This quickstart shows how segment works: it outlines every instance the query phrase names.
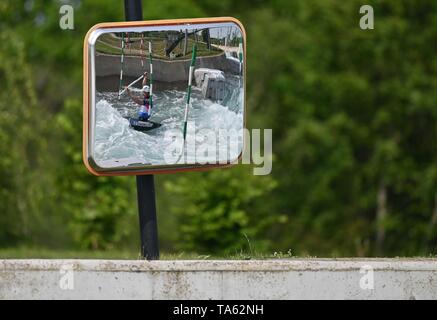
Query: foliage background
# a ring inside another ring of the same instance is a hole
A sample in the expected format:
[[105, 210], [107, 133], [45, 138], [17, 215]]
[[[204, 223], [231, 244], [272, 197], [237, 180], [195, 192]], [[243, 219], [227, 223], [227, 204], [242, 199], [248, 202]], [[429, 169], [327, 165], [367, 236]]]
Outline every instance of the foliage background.
[[[381, 0], [365, 1], [375, 9], [375, 30], [362, 31], [359, 27], [361, 1], [319, 0], [220, 0], [148, 0], [143, 3], [144, 19], [177, 18], [211, 16], [235, 16], [244, 23], [248, 36], [248, 128], [273, 128], [274, 169], [270, 176], [253, 176], [251, 168], [246, 166], [217, 171], [157, 176], [158, 213], [161, 246], [166, 253], [189, 252], [222, 255], [251, 251], [265, 253], [290, 250], [296, 255], [343, 256], [368, 256], [425, 255], [437, 253], [437, 2], [433, 0]], [[82, 112], [82, 48], [84, 35], [93, 24], [106, 21], [122, 21], [124, 17], [123, 0], [86, 0], [54, 1], [32, 0], [1, 0], [0, 8], [0, 248], [36, 247], [57, 250], [126, 250], [138, 253], [138, 231], [135, 178], [97, 178], [88, 174], [82, 162], [81, 149]], [[75, 9], [75, 30], [64, 31], [59, 28], [59, 9], [62, 4], [71, 4]]]

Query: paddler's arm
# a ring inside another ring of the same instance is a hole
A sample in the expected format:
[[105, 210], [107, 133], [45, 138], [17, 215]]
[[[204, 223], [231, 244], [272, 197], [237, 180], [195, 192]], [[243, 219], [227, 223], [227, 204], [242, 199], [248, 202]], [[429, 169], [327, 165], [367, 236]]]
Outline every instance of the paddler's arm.
[[126, 88], [126, 90], [130, 98], [136, 103], [140, 105], [144, 104], [143, 103], [143, 101], [139, 98], [133, 95], [129, 88]]
[[143, 77], [142, 86], [145, 87], [143, 86], [147, 85], [148, 75], [148, 73], [146, 72], [144, 72]]

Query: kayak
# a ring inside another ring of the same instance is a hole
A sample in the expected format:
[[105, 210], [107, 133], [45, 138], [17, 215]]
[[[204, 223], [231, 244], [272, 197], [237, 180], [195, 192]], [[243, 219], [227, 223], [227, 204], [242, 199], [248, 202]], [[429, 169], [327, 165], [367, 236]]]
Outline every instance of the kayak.
[[161, 125], [162, 124], [151, 121], [141, 121], [137, 119], [133, 118], [129, 118], [129, 122], [131, 127], [136, 130], [139, 131], [147, 131], [155, 129], [160, 127]]

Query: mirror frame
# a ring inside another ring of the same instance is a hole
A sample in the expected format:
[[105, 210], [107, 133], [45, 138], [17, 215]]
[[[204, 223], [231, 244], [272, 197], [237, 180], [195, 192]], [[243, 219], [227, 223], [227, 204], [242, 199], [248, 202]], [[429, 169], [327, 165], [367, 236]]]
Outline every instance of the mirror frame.
[[[246, 40], [246, 32], [243, 25], [238, 19], [231, 17], [218, 17], [216, 18], [174, 19], [170, 20], [160, 20], [100, 23], [92, 27], [87, 33], [84, 40], [83, 59], [83, 162], [90, 173], [97, 176], [126, 176], [156, 174], [164, 174], [191, 171], [202, 171], [217, 168], [221, 168], [230, 167], [238, 163], [241, 159], [246, 146], [246, 137], [244, 133], [242, 147], [241, 151], [237, 159], [230, 163], [222, 164], [218, 163], [212, 164], [185, 164], [159, 165], [154, 168], [149, 168], [145, 169], [144, 166], [120, 168], [115, 168], [99, 170], [100, 167], [96, 164], [90, 154], [90, 143], [94, 143], [90, 139], [90, 113], [94, 107], [92, 104], [90, 92], [93, 80], [90, 76], [92, 73], [90, 61], [95, 58], [90, 56], [92, 52], [89, 47], [94, 44], [90, 41], [98, 30], [111, 28], [130, 27], [146, 27], [169, 26], [192, 24], [206, 24], [229, 23], [234, 23], [240, 28], [243, 39], [243, 61], [246, 62], [246, 53], [247, 49]], [[243, 73], [244, 77], [243, 84], [244, 104], [243, 108], [244, 112], [243, 117], [243, 129], [246, 129], [246, 63], [243, 63]]]

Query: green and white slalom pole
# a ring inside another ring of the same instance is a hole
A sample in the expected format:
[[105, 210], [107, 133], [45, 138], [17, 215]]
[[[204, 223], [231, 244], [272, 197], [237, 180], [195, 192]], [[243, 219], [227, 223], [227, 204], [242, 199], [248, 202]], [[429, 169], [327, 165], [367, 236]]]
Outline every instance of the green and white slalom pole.
[[183, 140], [184, 138], [182, 149], [180, 154], [176, 162], [177, 163], [179, 162], [181, 158], [184, 153], [186, 142], [187, 127], [188, 113], [190, 104], [192, 88], [192, 80], [193, 78], [196, 59], [197, 53], [197, 45], [195, 44], [194, 43], [193, 47], [191, 60], [189, 72], [189, 77], [188, 81], [187, 94], [185, 109], [183, 128]]
[[118, 99], [120, 99], [120, 92], [122, 92], [122, 86], [123, 74], [124, 56], [124, 50], [125, 44], [124, 37], [124, 33], [122, 33], [122, 39], [121, 52], [121, 69], [120, 73], [119, 90]]
[[183, 130], [184, 144], [185, 145], [186, 136], [187, 128], [187, 124], [188, 114], [191, 96], [192, 86], [192, 80], [193, 78], [196, 59], [197, 53], [197, 45], [195, 44], [194, 43], [193, 48], [191, 62], [189, 72], [189, 76], [187, 92], [187, 96], [185, 109], [184, 122]]
[[150, 96], [149, 100], [150, 110], [151, 112], [153, 105], [153, 68], [152, 49], [152, 44], [153, 43], [149, 42], [149, 54], [150, 72]]

